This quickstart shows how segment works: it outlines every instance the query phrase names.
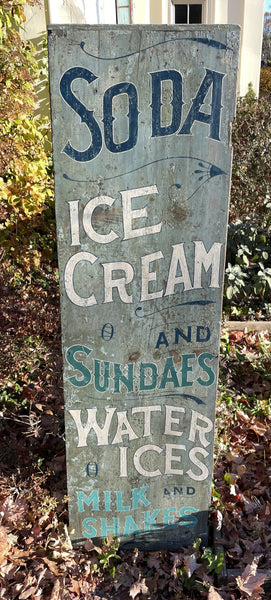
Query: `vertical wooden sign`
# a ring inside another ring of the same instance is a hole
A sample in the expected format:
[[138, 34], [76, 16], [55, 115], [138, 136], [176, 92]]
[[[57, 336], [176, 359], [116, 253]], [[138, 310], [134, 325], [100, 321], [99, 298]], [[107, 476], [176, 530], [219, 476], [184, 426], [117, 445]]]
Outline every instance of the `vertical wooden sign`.
[[230, 128], [235, 106], [239, 29], [234, 26], [137, 26], [49, 26], [49, 56], [61, 301], [69, 508], [73, 542], [116, 535], [128, 547], [175, 550], [199, 537], [207, 543], [213, 455], [213, 444], [224, 261], [231, 165]]

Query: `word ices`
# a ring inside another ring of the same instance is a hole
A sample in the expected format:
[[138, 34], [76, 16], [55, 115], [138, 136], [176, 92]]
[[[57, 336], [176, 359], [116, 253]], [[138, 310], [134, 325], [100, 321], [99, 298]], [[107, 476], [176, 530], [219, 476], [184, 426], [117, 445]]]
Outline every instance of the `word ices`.
[[[161, 250], [142, 256], [140, 260], [140, 302], [151, 300], [174, 295], [176, 286], [182, 284], [184, 292], [196, 289], [202, 289], [202, 270], [210, 271], [209, 288], [219, 288], [220, 264], [222, 243], [214, 242], [208, 252], [202, 241], [194, 241], [193, 274], [189, 272], [185, 250], [184, 243], [173, 244], [168, 271], [167, 281], [165, 289], [154, 289], [155, 286], [160, 287], [157, 281], [157, 271], [160, 271], [158, 261], [165, 261], [165, 256]], [[159, 193], [156, 185], [119, 192], [122, 199], [123, 233], [123, 240], [128, 240], [161, 232], [162, 223], [150, 224], [143, 227], [135, 227], [136, 219], [148, 218], [147, 207], [134, 209], [132, 205], [132, 199]], [[103, 269], [104, 293], [103, 304], [114, 302], [113, 290], [117, 290], [121, 302], [126, 304], [133, 303], [133, 296], [129, 287], [134, 280], [135, 272], [134, 266], [125, 261], [116, 261], [114, 262], [96, 263]], [[70, 257], [65, 266], [64, 277], [65, 290], [70, 301], [74, 304], [81, 307], [89, 307], [97, 304], [97, 299], [93, 293], [86, 297], [82, 297], [75, 288], [74, 281], [75, 269], [80, 262], [93, 266], [99, 258], [89, 251], [79, 251]], [[109, 244], [120, 236], [112, 229], [107, 233], [101, 233], [95, 230], [92, 220], [95, 209], [101, 206], [111, 206], [116, 202], [114, 198], [107, 196], [99, 196], [89, 200], [84, 209], [82, 219], [82, 225], [87, 236], [97, 244]], [[68, 201], [70, 218], [71, 238], [71, 246], [80, 246], [79, 209], [79, 200]]]
[[[208, 125], [210, 138], [219, 141], [220, 137], [220, 126], [222, 103], [222, 82], [225, 75], [210, 69], [205, 69], [206, 73], [194, 97], [191, 101], [191, 107], [182, 125], [183, 89], [182, 76], [180, 72], [172, 69], [150, 73], [151, 79], [151, 94], [152, 126], [151, 137], [153, 138], [175, 134], [182, 135], [192, 135], [191, 129], [196, 121]], [[103, 110], [104, 142], [107, 149], [113, 153], [119, 153], [130, 150], [136, 146], [138, 139], [138, 118], [139, 112], [138, 92], [136, 86], [130, 82], [122, 82], [108, 88], [103, 95]], [[69, 140], [62, 151], [72, 159], [79, 162], [87, 162], [92, 160], [100, 153], [103, 143], [103, 138], [100, 126], [94, 116], [94, 110], [90, 110], [77, 98], [72, 89], [73, 82], [78, 79], [85, 80], [89, 85], [99, 78], [88, 69], [81, 67], [72, 67], [65, 72], [60, 81], [60, 92], [63, 99], [79, 116], [83, 124], [88, 128], [91, 140], [87, 149], [81, 151], [73, 147]], [[118, 98], [124, 95], [126, 98], [128, 110], [126, 114], [128, 121], [128, 137], [119, 142], [114, 141], [124, 136], [117, 130], [113, 113], [113, 108], [118, 102]], [[170, 82], [171, 88], [171, 97], [167, 105], [170, 111], [171, 122], [162, 123], [162, 99], [164, 82]], [[210, 104], [204, 101], [210, 89], [212, 89]], [[202, 106], [206, 110], [201, 110]]]
[[[123, 517], [121, 520], [117, 517], [111, 519], [104, 517], [97, 519], [90, 517], [83, 518], [82, 526], [84, 530], [82, 533], [84, 537], [91, 538], [99, 535], [103, 537], [110, 535], [118, 536], [121, 535], [125, 537], [135, 533], [148, 532], [162, 526], [165, 527], [182, 526], [191, 527], [197, 525], [197, 518], [195, 515], [198, 511], [196, 508], [187, 506], [180, 509], [174, 507], [161, 509], [150, 509], [151, 505], [150, 501], [146, 495], [149, 486], [131, 489], [131, 494], [124, 504], [123, 491], [112, 492], [107, 490], [102, 493], [104, 497], [100, 500], [100, 494], [98, 490], [94, 490], [88, 495], [81, 491], [77, 491], [77, 496], [78, 512], [81, 514], [91, 507], [91, 514], [105, 510], [107, 513], [112, 511], [111, 504], [116, 505], [116, 512]], [[135, 511], [144, 507], [150, 510], [143, 510], [143, 516], [139, 515], [142, 522], [139, 525], [131, 514], [125, 515], [125, 513]], [[100, 533], [96, 533], [99, 526]]]
[[[119, 478], [128, 477], [128, 463], [132, 449], [122, 445], [124, 436], [130, 442], [154, 435], [157, 427], [157, 413], [164, 420], [164, 430], [162, 435], [181, 438], [185, 431], [180, 429], [182, 418], [186, 429], [187, 410], [185, 407], [165, 405], [165, 412], [163, 416], [161, 405], [132, 407], [129, 421], [128, 417], [128, 411], [116, 411], [116, 407], [106, 407], [103, 427], [97, 423], [97, 408], [86, 408], [87, 418], [85, 425], [82, 421], [80, 409], [70, 409], [69, 412], [76, 426], [78, 439], [77, 448], [88, 446], [88, 439], [94, 432], [95, 438], [95, 444], [92, 436], [92, 446], [109, 446], [119, 445]], [[166, 475], [187, 475], [192, 481], [203, 481], [208, 478], [209, 470], [204, 461], [209, 457], [209, 453], [206, 449], [211, 443], [207, 436], [213, 429], [213, 423], [209, 418], [195, 410], [191, 410], [190, 421], [187, 440], [189, 449], [186, 444], [166, 443], [164, 447], [151, 443], [138, 447], [133, 453], [133, 465], [136, 472], [145, 477], [151, 478], [161, 476], [162, 472]], [[143, 431], [139, 431], [137, 421], [139, 413], [143, 415]], [[186, 470], [182, 468], [182, 457], [188, 464]], [[136, 421], [133, 427], [130, 421], [135, 414]], [[194, 442], [202, 445], [190, 447]], [[148, 468], [151, 462], [153, 468]], [[150, 461], [149, 454], [151, 455], [152, 461]]]

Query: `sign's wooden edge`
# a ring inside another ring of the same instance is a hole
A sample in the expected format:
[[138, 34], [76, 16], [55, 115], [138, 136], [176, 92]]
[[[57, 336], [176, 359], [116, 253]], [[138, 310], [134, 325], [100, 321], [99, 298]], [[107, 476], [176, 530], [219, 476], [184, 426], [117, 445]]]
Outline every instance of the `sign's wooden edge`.
[[265, 331], [271, 332], [271, 321], [226, 321], [222, 323], [221, 328], [222, 330], [225, 329], [229, 331]]

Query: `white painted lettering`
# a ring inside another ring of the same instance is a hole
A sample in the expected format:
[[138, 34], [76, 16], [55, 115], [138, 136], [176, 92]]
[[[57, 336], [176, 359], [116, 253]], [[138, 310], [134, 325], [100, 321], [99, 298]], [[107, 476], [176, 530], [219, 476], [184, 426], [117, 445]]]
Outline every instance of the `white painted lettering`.
[[130, 239], [157, 233], [161, 231], [162, 224], [161, 222], [157, 224], [133, 229], [133, 221], [143, 217], [147, 217], [147, 207], [139, 209], [132, 209], [132, 198], [135, 198], [159, 193], [156, 185], [152, 186], [149, 186], [140, 188], [122, 191], [120, 193], [122, 198], [123, 212], [124, 240]]

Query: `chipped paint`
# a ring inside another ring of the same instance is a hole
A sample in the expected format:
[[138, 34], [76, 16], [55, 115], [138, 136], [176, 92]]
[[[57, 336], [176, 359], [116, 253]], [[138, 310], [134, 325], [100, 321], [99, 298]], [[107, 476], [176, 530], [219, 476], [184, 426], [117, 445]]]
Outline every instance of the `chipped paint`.
[[230, 124], [234, 114], [239, 32], [235, 26], [170, 27], [158, 26], [49, 26], [50, 77], [61, 299], [68, 486], [70, 523], [74, 543], [115, 535], [128, 547], [175, 550], [199, 537], [207, 543], [213, 453], [214, 425], [224, 261], [231, 165]]

